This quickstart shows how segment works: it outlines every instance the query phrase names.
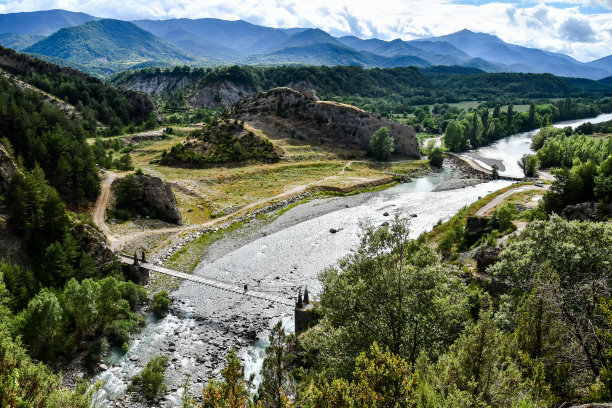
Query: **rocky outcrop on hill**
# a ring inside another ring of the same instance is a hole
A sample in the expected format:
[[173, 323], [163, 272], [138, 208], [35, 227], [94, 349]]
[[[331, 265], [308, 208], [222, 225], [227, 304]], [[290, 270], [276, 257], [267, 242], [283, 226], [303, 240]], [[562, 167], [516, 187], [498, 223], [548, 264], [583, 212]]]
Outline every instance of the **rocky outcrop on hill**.
[[0, 145], [0, 195], [6, 192], [9, 186], [10, 181], [13, 175], [18, 169], [15, 163], [3, 145]]
[[590, 203], [587, 202], [568, 206], [563, 211], [563, 216], [569, 220], [590, 221], [596, 221], [594, 222], [609, 220], [612, 216], [612, 204]]
[[379, 128], [384, 126], [388, 128], [395, 141], [395, 153], [407, 156], [419, 156], [419, 147], [415, 130], [411, 127], [394, 122], [375, 114], [367, 112], [352, 106], [333, 102], [318, 100], [314, 94], [299, 92], [289, 88], [277, 88], [245, 98], [237, 102], [232, 109], [231, 116], [249, 123], [253, 122], [255, 127], [261, 124], [287, 137], [306, 139], [322, 143], [327, 143], [354, 148], [364, 149], [368, 147], [371, 137]]
[[160, 178], [147, 175], [138, 175], [138, 179], [142, 186], [142, 198], [143, 202], [151, 213], [155, 216], [165, 221], [181, 225], [182, 219], [174, 193], [169, 185], [163, 182]]
[[219, 107], [229, 108], [239, 100], [244, 97], [255, 93], [256, 89], [239, 86], [230, 81], [217, 81], [219, 82], [212, 83], [203, 88], [196, 89], [192, 95], [186, 99], [187, 104], [195, 108], [217, 109]]
[[77, 241], [94, 262], [97, 268], [102, 268], [111, 264], [114, 260], [114, 254], [107, 241], [105, 236], [100, 231], [89, 225], [79, 221], [75, 220], [71, 227], [71, 232]]

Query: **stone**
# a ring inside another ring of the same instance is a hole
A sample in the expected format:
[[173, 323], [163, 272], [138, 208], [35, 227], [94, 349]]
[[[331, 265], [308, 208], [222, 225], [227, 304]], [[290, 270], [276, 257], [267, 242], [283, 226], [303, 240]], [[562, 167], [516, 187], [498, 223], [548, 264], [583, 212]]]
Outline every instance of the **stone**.
[[389, 214], [388, 212], [384, 212], [383, 215], [384, 216], [386, 217], [390, 215]]
[[136, 355], [131, 355], [129, 358], [130, 361], [138, 361], [139, 359], [140, 358]]
[[99, 368], [102, 371], [106, 371], [108, 370], [108, 366], [105, 364], [101, 364], [100, 363]]
[[5, 193], [8, 189], [10, 181], [14, 173], [18, 171], [18, 169], [15, 163], [3, 145], [0, 145], [0, 194]]
[[334, 228], [330, 228], [330, 233], [334, 234], [338, 232], [338, 230]]
[[410, 214], [410, 217], [414, 217], [413, 218], [417, 217], [417, 214]]
[[168, 348], [168, 351], [171, 352], [175, 352], [176, 350], [176, 348], [171, 346], [171, 347]]
[[113, 263], [115, 259], [115, 255], [103, 233], [91, 226], [76, 219], [74, 219], [70, 227], [70, 231], [76, 240], [95, 263], [96, 267], [101, 268]]

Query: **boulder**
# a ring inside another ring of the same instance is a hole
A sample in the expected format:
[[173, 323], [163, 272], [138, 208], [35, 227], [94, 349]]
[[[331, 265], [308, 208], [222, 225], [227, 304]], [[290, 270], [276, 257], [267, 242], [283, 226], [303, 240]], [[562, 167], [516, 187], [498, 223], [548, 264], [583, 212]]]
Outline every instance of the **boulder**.
[[108, 366], [104, 364], [100, 364], [99, 367], [100, 370], [102, 371], [106, 371], [108, 370]]
[[562, 215], [569, 220], [590, 221], [604, 221], [612, 216], [612, 204], [590, 203], [587, 202], [568, 206], [563, 210]]
[[143, 201], [152, 215], [170, 223], [181, 224], [182, 220], [181, 214], [178, 207], [175, 195], [170, 186], [162, 181], [161, 178], [145, 175], [139, 175], [138, 178], [143, 188]]
[[473, 244], [482, 236], [487, 225], [490, 219], [485, 217], [468, 216], [466, 220], [466, 239], [469, 246]]
[[476, 257], [478, 271], [481, 273], [484, 273], [488, 267], [496, 262], [501, 249], [496, 247], [487, 247], [477, 252]]
[[97, 268], [102, 268], [114, 262], [114, 252], [110, 247], [104, 234], [95, 228], [78, 220], [73, 220], [71, 227], [71, 233], [77, 241], [94, 262]]

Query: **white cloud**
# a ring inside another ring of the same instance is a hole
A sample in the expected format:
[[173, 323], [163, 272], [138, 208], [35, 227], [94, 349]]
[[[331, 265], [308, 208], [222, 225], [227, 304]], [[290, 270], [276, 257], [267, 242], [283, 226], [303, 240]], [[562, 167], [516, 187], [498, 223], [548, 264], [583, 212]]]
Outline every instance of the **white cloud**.
[[214, 17], [224, 19], [242, 19], [258, 24], [276, 27], [317, 27], [336, 35], [356, 35], [364, 38], [377, 37], [383, 39], [401, 38], [406, 39], [447, 34], [465, 28], [475, 31], [497, 35], [506, 42], [568, 53], [578, 59], [585, 61], [612, 54], [612, 11], [596, 14], [583, 14], [581, 7], [601, 7], [612, 10], [612, 0], [560, 0], [567, 4], [562, 9], [543, 1], [530, 5], [521, 0], [516, 0], [516, 4], [492, 2], [480, 5], [458, 4], [450, 0], [430, 0], [426, 2], [414, 0], [211, 0], [204, 1], [177, 0], [10, 0], [5, 4], [0, 4], [0, 13], [58, 8], [89, 13], [96, 16], [126, 19], [152, 18], [157, 19], [186, 17], [191, 18]]

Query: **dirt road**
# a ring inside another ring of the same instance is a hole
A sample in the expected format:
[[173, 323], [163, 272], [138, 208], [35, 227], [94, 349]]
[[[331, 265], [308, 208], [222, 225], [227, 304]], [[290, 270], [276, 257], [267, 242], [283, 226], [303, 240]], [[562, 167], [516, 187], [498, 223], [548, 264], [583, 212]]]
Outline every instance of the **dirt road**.
[[546, 191], [550, 188], [551, 184], [546, 184], [542, 187], [538, 187], [534, 185], [525, 185], [514, 188], [507, 191], [494, 198], [494, 199], [484, 206], [479, 209], [475, 214], [475, 215], [480, 217], [484, 216], [492, 209], [503, 202], [506, 198], [512, 195], [517, 193], [531, 190], [542, 191]]
[[112, 245], [116, 241], [107, 225], [105, 221], [106, 208], [110, 197], [110, 192], [112, 183], [117, 177], [116, 173], [109, 171], [103, 171], [104, 177], [100, 193], [95, 205], [93, 215], [95, 223], [107, 237], [111, 244]]

